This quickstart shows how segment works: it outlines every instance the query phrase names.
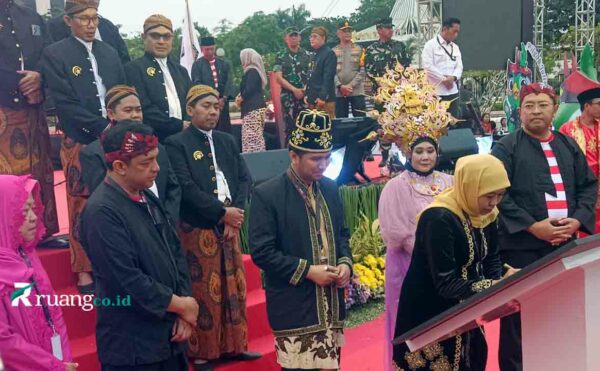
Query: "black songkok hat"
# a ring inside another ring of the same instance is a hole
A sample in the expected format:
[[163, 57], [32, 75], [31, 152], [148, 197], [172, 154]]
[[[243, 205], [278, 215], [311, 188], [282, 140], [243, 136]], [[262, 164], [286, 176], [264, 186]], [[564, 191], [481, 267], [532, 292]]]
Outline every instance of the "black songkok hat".
[[577, 97], [577, 99], [580, 104], [584, 104], [584, 103], [596, 98], [600, 98], [600, 88], [593, 88], [588, 90], [587, 90], [580, 93]]
[[332, 139], [330, 132], [332, 127], [330, 118], [328, 114], [322, 111], [312, 110], [302, 110], [296, 120], [296, 127], [292, 132], [289, 141], [289, 146], [302, 151], [317, 153], [321, 153], [331, 151], [332, 147]]
[[215, 45], [215, 38], [211, 36], [206, 36], [208, 37], [202, 37], [200, 41], [200, 45], [201, 47], [206, 46], [211, 46]]

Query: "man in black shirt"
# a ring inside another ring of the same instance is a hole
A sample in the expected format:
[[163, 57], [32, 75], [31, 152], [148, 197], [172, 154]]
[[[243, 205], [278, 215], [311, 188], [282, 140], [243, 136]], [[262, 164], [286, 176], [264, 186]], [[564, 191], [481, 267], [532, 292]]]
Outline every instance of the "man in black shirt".
[[335, 102], [336, 98], [335, 89], [335, 80], [337, 64], [337, 59], [334, 52], [326, 45], [327, 37], [327, 30], [323, 27], [316, 27], [312, 29], [310, 37], [310, 43], [315, 52], [312, 59], [305, 99], [310, 108], [325, 111], [333, 119], [335, 116]]

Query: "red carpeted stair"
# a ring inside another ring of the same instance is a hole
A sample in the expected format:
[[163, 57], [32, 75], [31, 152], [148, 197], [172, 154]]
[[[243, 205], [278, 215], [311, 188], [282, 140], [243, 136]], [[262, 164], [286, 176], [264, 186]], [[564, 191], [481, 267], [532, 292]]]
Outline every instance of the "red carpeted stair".
[[[260, 272], [247, 254], [244, 258], [247, 283], [247, 311], [249, 338], [249, 350], [262, 353], [263, 358], [250, 362], [224, 362], [217, 365], [216, 370], [223, 371], [277, 371], [281, 369], [276, 362], [273, 339], [266, 315], [266, 306], [264, 292], [261, 288]], [[383, 370], [383, 315], [376, 319], [354, 328], [345, 331], [346, 345], [342, 350], [342, 371], [376, 371]], [[79, 365], [78, 371], [96, 371], [100, 369], [96, 353], [95, 330], [96, 315], [95, 310], [87, 312], [78, 307], [64, 307], [63, 313], [67, 326], [73, 354]], [[58, 294], [78, 294], [76, 287], [76, 276], [71, 271], [69, 249], [60, 250], [38, 249], [38, 253]], [[55, 172], [55, 183], [60, 185], [55, 187], [61, 235], [68, 232], [65, 189], [62, 172]], [[497, 360], [498, 323], [493, 323], [485, 328], [489, 347], [488, 371], [498, 371]], [[378, 178], [377, 157], [375, 162], [366, 163], [367, 173], [374, 178]]]

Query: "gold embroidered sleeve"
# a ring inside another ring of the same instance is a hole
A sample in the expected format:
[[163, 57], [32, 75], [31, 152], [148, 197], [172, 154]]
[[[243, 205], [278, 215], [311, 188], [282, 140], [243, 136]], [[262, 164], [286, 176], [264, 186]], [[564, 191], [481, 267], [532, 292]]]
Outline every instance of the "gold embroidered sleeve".
[[472, 284], [471, 288], [473, 292], [480, 292], [492, 286], [492, 282], [494, 282], [490, 279], [482, 279], [484, 280], [477, 281]]
[[298, 285], [305, 276], [308, 271], [309, 266], [307, 260], [303, 259], [299, 259], [299, 262], [297, 267], [289, 283], [294, 286]]
[[353, 275], [353, 262], [351, 258], [345, 256], [340, 258], [337, 261], [337, 265], [344, 264], [348, 265], [348, 266], [350, 269], [351, 275]]

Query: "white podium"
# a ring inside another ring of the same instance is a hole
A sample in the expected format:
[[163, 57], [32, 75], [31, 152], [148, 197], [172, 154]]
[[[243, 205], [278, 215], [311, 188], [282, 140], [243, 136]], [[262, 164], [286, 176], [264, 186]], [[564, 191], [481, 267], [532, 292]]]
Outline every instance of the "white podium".
[[521, 311], [523, 359], [524, 371], [600, 371], [600, 234], [572, 242], [489, 289], [470, 298], [395, 339], [394, 344], [406, 342], [410, 350], [414, 351], [432, 343], [442, 340], [518, 311]]

